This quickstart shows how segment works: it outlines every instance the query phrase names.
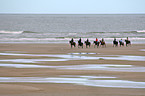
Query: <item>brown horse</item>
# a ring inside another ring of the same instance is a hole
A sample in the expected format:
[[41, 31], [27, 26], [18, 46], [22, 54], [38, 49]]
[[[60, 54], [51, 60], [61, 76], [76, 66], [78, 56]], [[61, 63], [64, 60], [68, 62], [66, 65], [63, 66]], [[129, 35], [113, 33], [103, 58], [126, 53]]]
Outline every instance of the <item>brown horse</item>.
[[98, 41], [94, 41], [94, 49], [96, 45], [98, 49], [99, 45], [99, 42]]
[[69, 42], [71, 46], [72, 49], [73, 46], [76, 47], [76, 43], [71, 41], [69, 41]]
[[105, 46], [106, 48], [106, 44], [105, 41], [101, 41], [100, 39], [100, 43], [103, 48]]
[[81, 47], [83, 48], [83, 43], [78, 41], [78, 48]]
[[86, 47], [86, 49], [88, 45], [90, 48], [91, 43], [86, 41], [85, 40]]

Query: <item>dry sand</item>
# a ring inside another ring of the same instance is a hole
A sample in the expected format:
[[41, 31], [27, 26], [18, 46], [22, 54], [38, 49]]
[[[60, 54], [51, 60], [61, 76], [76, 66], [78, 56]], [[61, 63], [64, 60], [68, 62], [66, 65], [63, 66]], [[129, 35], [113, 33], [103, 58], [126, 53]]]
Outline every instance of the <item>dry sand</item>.
[[[71, 84], [55, 84], [47, 83], [43, 84], [39, 83], [40, 84], [30, 83], [0, 83], [0, 96], [145, 96], [145, 89], [139, 88], [115, 88], [95, 87], [87, 86]], [[98, 53], [102, 55], [128, 55], [141, 56], [145, 56], [145, 51], [140, 51], [140, 49], [145, 49], [145, 45], [141, 44], [135, 45], [130, 46], [132, 47], [111, 47], [113, 46], [108, 44], [106, 48], [94, 48], [92, 45], [91, 48], [72, 48], [72, 50], [68, 44], [0, 44], [0, 53], [5, 52], [21, 53], [26, 54], [24, 53], [31, 54], [59, 54], [78, 53], [82, 52], [91, 53]], [[50, 69], [34, 68], [36, 69], [30, 68], [8, 68], [0, 67], [0, 77], [56, 77], [60, 75], [74, 75], [95, 76], [109, 76], [118, 77], [120, 81], [121, 80], [127, 80], [134, 81], [145, 82], [145, 72], [121, 72], [111, 71], [89, 70], [70, 70], [60, 69], [62, 70], [54, 69]], [[87, 64], [126, 64], [140, 66], [144, 66], [145, 68], [145, 61], [135, 61], [115, 60], [69, 60], [71, 61], [47, 62], [42, 62], [42, 65], [53, 65], [57, 66], [62, 65], [68, 65]], [[0, 59], [6, 59], [33, 58], [46, 58], [44, 57], [22, 56], [2, 56], [1, 54]], [[40, 62], [39, 65], [41, 64]]]

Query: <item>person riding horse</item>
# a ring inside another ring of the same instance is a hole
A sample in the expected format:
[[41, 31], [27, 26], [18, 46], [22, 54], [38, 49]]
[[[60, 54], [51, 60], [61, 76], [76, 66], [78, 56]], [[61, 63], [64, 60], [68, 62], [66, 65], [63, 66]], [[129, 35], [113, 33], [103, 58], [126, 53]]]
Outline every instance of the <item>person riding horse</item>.
[[120, 47], [123, 46], [124, 46], [124, 41], [123, 43], [122, 39], [118, 42], [120, 43]]
[[130, 47], [131, 45], [131, 41], [128, 40], [128, 36], [126, 40], [125, 39], [126, 45], [127, 47], [129, 43]]
[[106, 44], [103, 38], [102, 37], [102, 41], [101, 39], [100, 42], [103, 48], [104, 45], [106, 48]]
[[81, 46], [82, 46], [83, 49], [83, 44], [81, 40], [81, 37], [78, 42], [78, 49], [80, 45]]
[[94, 47], [95, 49], [96, 44], [98, 49], [99, 45], [99, 43], [97, 37], [95, 42], [94, 40], [94, 45], [95, 43]]
[[88, 45], [90, 47], [91, 44], [88, 39], [85, 41], [86, 45], [86, 49]]
[[71, 41], [68, 42], [71, 44], [71, 49], [72, 47], [73, 45], [75, 48], [76, 44], [73, 39], [72, 37]]
[[113, 44], [113, 48], [115, 44], [116, 48], [118, 45], [118, 40], [117, 42], [115, 37], [114, 39]]

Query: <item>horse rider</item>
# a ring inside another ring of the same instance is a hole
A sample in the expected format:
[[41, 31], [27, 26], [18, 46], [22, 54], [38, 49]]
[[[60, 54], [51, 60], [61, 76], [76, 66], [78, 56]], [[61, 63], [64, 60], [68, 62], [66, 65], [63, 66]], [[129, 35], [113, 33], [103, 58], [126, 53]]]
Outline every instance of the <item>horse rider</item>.
[[114, 42], [115, 45], [117, 42], [115, 37], [113, 42]]
[[71, 41], [73, 44], [74, 41], [72, 37]]
[[79, 43], [81, 43], [81, 36], [78, 42]]
[[88, 43], [89, 42], [88, 38], [86, 42]]

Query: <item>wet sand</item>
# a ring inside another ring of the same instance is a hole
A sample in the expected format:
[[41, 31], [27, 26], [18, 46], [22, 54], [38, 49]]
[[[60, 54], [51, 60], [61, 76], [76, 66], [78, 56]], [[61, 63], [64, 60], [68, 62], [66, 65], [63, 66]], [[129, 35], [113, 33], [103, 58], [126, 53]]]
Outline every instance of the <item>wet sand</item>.
[[[25, 55], [27, 56], [21, 55], [23, 56], [17, 55], [0, 55], [0, 60], [4, 60], [13, 59], [13, 60], [20, 59], [24, 59], [29, 61], [31, 59], [68, 59], [66, 56], [65, 58], [59, 57], [55, 57], [51, 56], [49, 57], [45, 56], [41, 56], [42, 54], [45, 55], [67, 55], [74, 54], [71, 56], [78, 56], [83, 57], [81, 56], [96, 57], [115, 57], [116, 55], [139, 56], [145, 56], [145, 51], [142, 49], [145, 49], [145, 45], [143, 44], [133, 45], [130, 47], [114, 47], [113, 48], [111, 44], [104, 48], [94, 48], [93, 45], [89, 48], [72, 48], [72, 50], [68, 44], [0, 44], [0, 53], [24, 54], [32, 54], [35, 56]], [[145, 88], [124, 88], [100, 87], [92, 86], [80, 85], [71, 83], [71, 84], [64, 83], [58, 84], [60, 83], [48, 83], [16, 82], [0, 82], [0, 96], [144, 96], [145, 94]], [[55, 77], [57, 78], [63, 76], [100, 76], [117, 77], [114, 79], [98, 79], [101, 80], [124, 80], [138, 82], [145, 82], [145, 72], [137, 72], [133, 71], [129, 72], [125, 71], [97, 70], [92, 69], [86, 70], [74, 70], [76, 69], [71, 70], [63, 68], [59, 69], [55, 68], [22, 68], [4, 67], [0, 66], [0, 77], [40, 77], [44, 78], [47, 77]], [[144, 60], [129, 60], [105, 59], [101, 58], [97, 59], [77, 59], [73, 57], [74, 58], [69, 58], [69, 60], [59, 61], [44, 61], [28, 63], [20, 62], [0, 61], [0, 64], [18, 64], [31, 65], [54, 66], [71, 66], [71, 67], [75, 65], [89, 65], [89, 64], [93, 65], [110, 64], [119, 65], [123, 65], [123, 69], [125, 65], [129, 65], [134, 66], [145, 67], [145, 63], [144, 58], [140, 57]], [[95, 54], [88, 54], [90, 53], [97, 53]], [[70, 79], [74, 77], [69, 77], [69, 79]], [[39, 55], [37, 56], [34, 55]]]

